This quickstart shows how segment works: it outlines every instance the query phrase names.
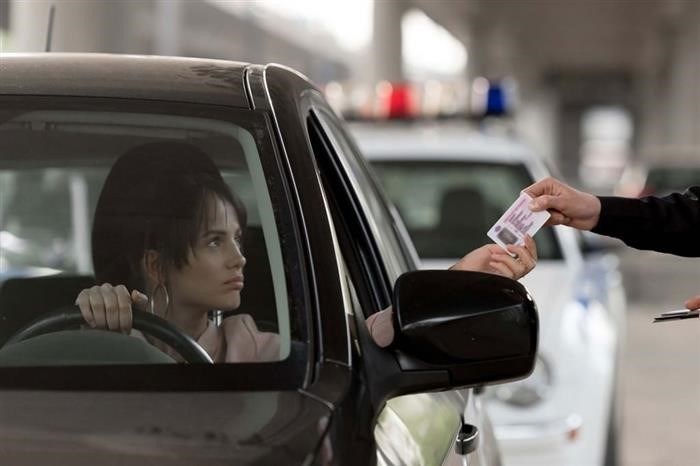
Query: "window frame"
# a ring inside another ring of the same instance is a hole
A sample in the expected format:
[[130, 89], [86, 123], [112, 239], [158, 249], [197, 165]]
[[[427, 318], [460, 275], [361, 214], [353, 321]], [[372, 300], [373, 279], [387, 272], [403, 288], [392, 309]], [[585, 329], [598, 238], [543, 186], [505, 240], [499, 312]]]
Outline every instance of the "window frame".
[[[353, 194], [358, 207], [364, 212], [367, 226], [377, 242], [378, 252], [389, 267], [387, 273], [392, 281], [407, 270], [416, 270], [418, 261], [414, 250], [408, 247], [410, 240], [408, 242], [403, 223], [396, 210], [381, 186], [375, 175], [373, 170], [362, 155], [352, 138], [343, 127], [337, 124], [336, 118], [330, 110], [322, 106], [316, 105], [312, 111], [320, 126], [330, 138], [328, 142], [333, 149], [336, 159], [337, 169], [344, 173], [346, 183], [355, 189], [349, 189]], [[387, 235], [392, 238], [387, 244], [383, 245], [381, 239]], [[385, 222], [375, 219], [377, 213], [384, 218]]]
[[[361, 303], [366, 315], [368, 309], [381, 309], [391, 303], [391, 288], [387, 271], [367, 221], [366, 215], [344, 168], [338, 160], [341, 156], [337, 154], [337, 149], [329, 139], [325, 129], [319, 121], [314, 108], [307, 117], [307, 124], [310, 138], [318, 164], [322, 188], [327, 198], [331, 216], [345, 264], [359, 292]], [[330, 157], [320, 157], [316, 144], [323, 145], [321, 151]], [[353, 212], [348, 214], [343, 212]]]

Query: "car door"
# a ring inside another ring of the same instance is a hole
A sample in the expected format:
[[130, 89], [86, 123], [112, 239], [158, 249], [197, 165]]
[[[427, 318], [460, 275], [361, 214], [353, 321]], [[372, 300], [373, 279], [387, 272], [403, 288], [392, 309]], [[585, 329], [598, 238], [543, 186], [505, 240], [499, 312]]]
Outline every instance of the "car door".
[[[328, 196], [340, 204], [336, 209], [338, 216], [346, 216], [353, 211], [356, 218], [340, 218], [336, 223], [336, 230], [342, 225], [351, 228], [353, 222], [365, 222], [364, 226], [357, 226], [353, 231], [353, 247], [366, 250], [358, 252], [359, 257], [378, 257], [377, 261], [360, 260], [357, 269], [364, 268], [364, 275], [376, 275], [374, 283], [383, 281], [388, 294], [395, 279], [403, 272], [416, 268], [416, 261], [402, 234], [401, 224], [394, 219], [382, 195], [366, 165], [337, 119], [320, 99], [314, 99], [309, 119], [309, 131], [318, 133], [311, 137], [325, 140], [324, 147], [315, 150], [330, 152], [318, 156], [332, 158], [333, 163], [318, 162], [323, 178], [328, 179], [326, 189], [336, 191]], [[477, 449], [467, 456], [457, 454], [454, 445], [465, 414], [469, 423], [484, 424], [480, 406], [475, 403], [472, 389], [437, 393], [422, 393], [398, 397], [389, 401], [378, 415], [374, 433], [377, 444], [379, 464], [488, 464], [484, 452], [494, 448]], [[365, 298], [365, 317], [390, 303], [381, 301], [380, 294], [373, 301]], [[356, 292], [361, 294], [372, 290], [363, 290], [356, 284]], [[353, 262], [352, 258], [346, 255], [346, 262]], [[372, 357], [367, 351], [362, 355]], [[336, 182], [330, 181], [335, 176]]]
[[[252, 70], [248, 78], [251, 96], [256, 105], [266, 106], [271, 112], [284, 155], [289, 162], [302, 203], [304, 195], [322, 188], [321, 194], [335, 211], [334, 232], [341, 244], [342, 254], [355, 283], [362, 311], [354, 316], [360, 329], [366, 315], [390, 305], [392, 286], [396, 278], [405, 271], [416, 268], [415, 252], [399, 224], [395, 223], [382, 195], [351, 140], [347, 136], [342, 126], [318, 92], [308, 82], [289, 70], [275, 65]], [[376, 456], [380, 459], [398, 456], [403, 462], [408, 452], [407, 440], [420, 453], [427, 456], [407, 464], [460, 464], [464, 458], [454, 455], [454, 442], [461, 425], [461, 417], [468, 405], [473, 407], [465, 412], [469, 416], [477, 412], [472, 398], [456, 391], [439, 394], [421, 394], [405, 398], [412, 403], [399, 403], [383, 418], [379, 412], [355, 428], [363, 430], [374, 425], [387, 427], [388, 431], [407, 433], [402, 437], [393, 434], [385, 441], [374, 436], [379, 449]], [[359, 359], [351, 362], [365, 371], [365, 389], [371, 392], [374, 381], [366, 369], [383, 359], [391, 358], [396, 366], [395, 354], [367, 342], [358, 348], [358, 340], [342, 335], [340, 330], [352, 332], [352, 327], [341, 320], [336, 309], [322, 308], [319, 320], [324, 349], [323, 360], [333, 363], [341, 360], [327, 351], [333, 346], [337, 352], [345, 345], [361, 352]], [[303, 220], [309, 226], [327, 221], [327, 206]], [[440, 437], [443, 442], [434, 449], [428, 444], [431, 439], [417, 434], [431, 431], [450, 433]], [[428, 399], [432, 405], [421, 411], [440, 414], [427, 418], [411, 415], [407, 406], [425, 406]], [[479, 444], [495, 442], [490, 431], [483, 431]], [[471, 464], [496, 464], [481, 462], [478, 448], [470, 457]], [[332, 401], [334, 395], [325, 391], [322, 396]], [[476, 415], [473, 422], [481, 429]], [[311, 160], [307, 155], [310, 151], [314, 156]]]

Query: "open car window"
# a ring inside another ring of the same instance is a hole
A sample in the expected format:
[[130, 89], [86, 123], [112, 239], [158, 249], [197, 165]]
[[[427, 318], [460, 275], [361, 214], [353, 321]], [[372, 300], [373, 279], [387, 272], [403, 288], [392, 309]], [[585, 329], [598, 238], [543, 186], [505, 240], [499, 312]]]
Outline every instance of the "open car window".
[[[87, 325], [68, 325], [18, 341], [13, 338], [22, 328], [53, 311], [72, 308], [80, 291], [102, 283], [101, 276], [120, 277], [103, 271], [110, 267], [95, 260], [105, 246], [113, 248], [126, 243], [122, 229], [128, 230], [130, 241], [143, 241], [143, 251], [156, 251], [161, 272], [149, 272], [144, 260], [131, 260], [128, 251], [111, 255], [139, 279], [125, 284], [130, 292], [137, 282], [154, 305], [143, 306], [199, 342], [216, 362], [270, 363], [287, 359], [295, 342], [305, 340], [299, 329], [300, 316], [292, 315], [280, 235], [262, 159], [269, 156], [259, 138], [266, 132], [261, 118], [257, 120], [243, 111], [230, 111], [227, 118], [215, 118], [195, 112], [153, 111], [153, 105], [139, 107], [138, 111], [115, 104], [109, 107], [61, 105], [61, 98], [48, 105], [29, 105], [18, 101], [0, 108], [0, 366], [132, 364], [182, 362], [188, 359], [144, 330], [131, 332], [125, 345], [120, 332], [104, 332], [106, 341], [83, 360], [73, 342]], [[157, 227], [164, 217], [181, 215], [188, 207], [166, 197], [170, 181], [162, 172], [175, 173], [178, 154], [159, 168], [152, 184], [165, 180], [163, 190], [146, 191], [141, 203], [136, 195], [153, 151], [167, 160], [169, 148], [201, 154], [216, 167], [209, 178], [220, 177], [241, 207], [226, 209], [230, 203], [220, 195], [223, 217], [209, 207], [211, 193], [204, 196], [193, 212], [207, 212], [196, 218], [196, 235], [178, 229], [190, 225], [187, 214], [175, 228]], [[143, 158], [143, 166], [133, 164], [133, 176], [121, 177], [122, 186], [112, 197], [129, 199], [108, 214], [111, 224], [99, 247], [95, 239], [95, 220], [110, 171], [127, 153]], [[205, 332], [193, 332], [180, 326], [175, 314], [191, 308], [199, 312], [208, 305]], [[242, 273], [213, 249], [225, 246], [233, 252], [235, 243], [245, 259]], [[189, 245], [184, 258], [170, 260], [168, 254], [180, 236]], [[155, 282], [167, 288], [169, 303], [153, 288]], [[228, 225], [242, 224], [238, 235], [229, 235]], [[167, 357], [152, 356], [153, 346]], [[62, 350], [50, 351], [52, 341]], [[46, 341], [30, 348], [27, 342]], [[207, 262], [203, 270], [192, 265]], [[161, 213], [160, 204], [170, 204]], [[137, 349], [124, 352], [124, 346]], [[160, 201], [149, 198], [149, 192]]]

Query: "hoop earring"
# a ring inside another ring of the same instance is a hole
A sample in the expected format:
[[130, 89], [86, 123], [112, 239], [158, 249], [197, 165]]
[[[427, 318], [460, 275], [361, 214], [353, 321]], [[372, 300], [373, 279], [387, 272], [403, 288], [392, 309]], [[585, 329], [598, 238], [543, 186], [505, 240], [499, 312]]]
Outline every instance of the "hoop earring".
[[168, 292], [166, 287], [163, 283], [159, 283], [154, 289], [149, 299], [148, 306], [150, 314], [156, 315], [155, 310], [155, 298], [158, 291], [162, 290], [161, 292], [164, 298], [165, 302], [165, 308], [164, 317], [168, 310], [170, 301]]

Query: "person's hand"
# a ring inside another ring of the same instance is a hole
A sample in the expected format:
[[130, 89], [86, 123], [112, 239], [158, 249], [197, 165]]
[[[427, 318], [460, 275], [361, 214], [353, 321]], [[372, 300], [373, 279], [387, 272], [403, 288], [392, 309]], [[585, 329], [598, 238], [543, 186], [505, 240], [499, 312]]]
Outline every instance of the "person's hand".
[[687, 309], [691, 310], [695, 310], [699, 308], [700, 308], [700, 295], [693, 297], [685, 301], [685, 305]]
[[519, 246], [511, 245], [507, 246], [508, 250], [515, 256], [510, 255], [499, 246], [495, 244], [488, 244], [474, 250], [463, 257], [449, 269], [454, 270], [477, 271], [502, 275], [516, 280], [522, 277], [528, 273], [535, 267], [537, 259], [537, 249], [534, 241], [530, 236], [526, 236], [524, 245]]
[[136, 309], [145, 310], [148, 305], [148, 296], [134, 289], [131, 294], [124, 285], [113, 286], [107, 283], [82, 290], [77, 297], [76, 302], [87, 324], [92, 328], [105, 329], [127, 333], [131, 331], [133, 321], [132, 312], [132, 304]]
[[381, 347], [386, 347], [393, 342], [395, 333], [393, 325], [393, 311], [391, 306], [369, 316], [366, 321], [367, 328], [375, 344]]
[[[514, 257], [505, 252], [501, 247], [495, 244], [487, 244], [470, 252], [453, 265], [449, 270], [478, 271], [502, 275], [514, 279], [518, 279], [525, 275], [534, 268], [537, 260], [537, 252], [535, 242], [530, 236], [526, 236], [524, 246], [509, 245], [508, 250], [516, 256]], [[393, 342], [395, 333], [393, 325], [392, 308], [388, 307], [369, 316], [366, 321], [367, 328], [374, 342], [381, 347], [386, 347]]]
[[576, 190], [569, 186], [553, 178], [546, 178], [528, 187], [524, 191], [533, 198], [529, 208], [535, 212], [548, 210], [551, 215], [546, 224], [551, 226], [560, 224], [583, 230], [590, 230], [598, 224], [601, 207], [600, 200], [594, 195]]

